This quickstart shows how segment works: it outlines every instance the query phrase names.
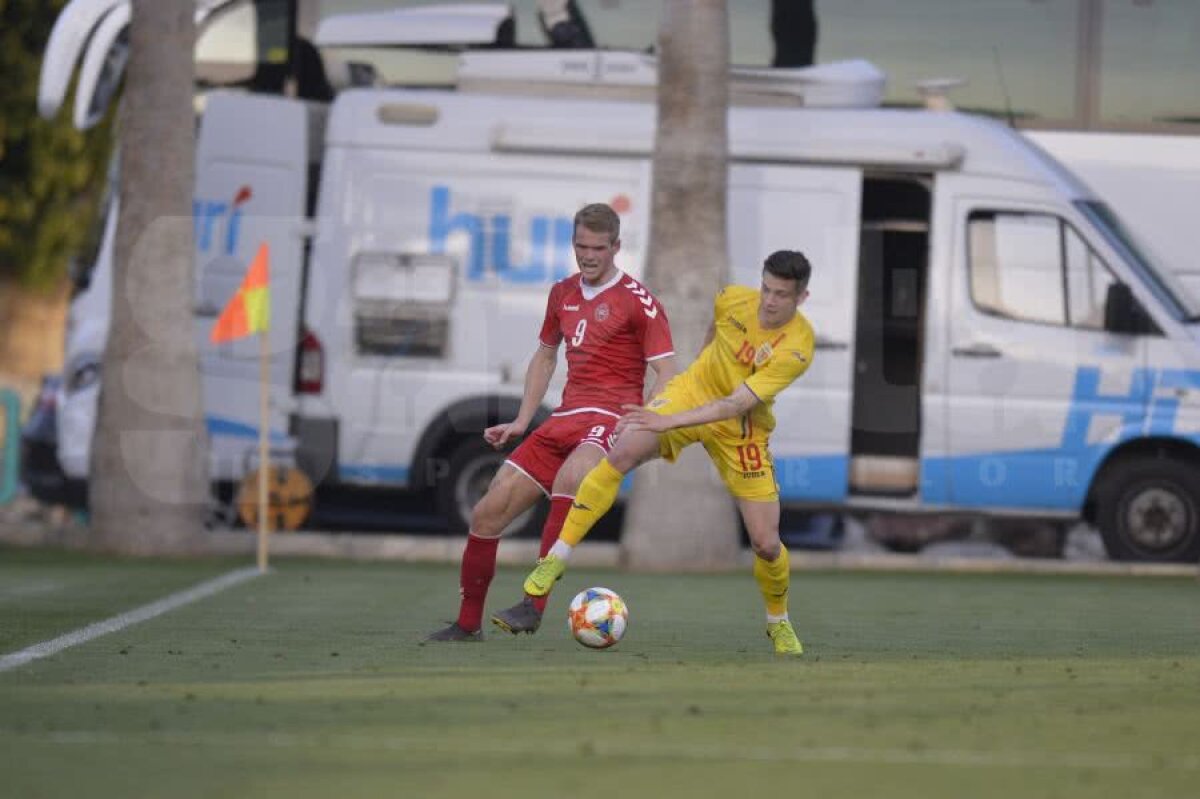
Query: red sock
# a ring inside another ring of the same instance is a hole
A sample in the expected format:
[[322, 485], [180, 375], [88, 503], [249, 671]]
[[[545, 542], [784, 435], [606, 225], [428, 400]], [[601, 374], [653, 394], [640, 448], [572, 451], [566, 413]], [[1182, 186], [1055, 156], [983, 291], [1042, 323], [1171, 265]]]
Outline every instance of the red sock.
[[[551, 507], [542, 532], [539, 558], [545, 556], [556, 541], [575, 497], [555, 493], [551, 498]], [[544, 612], [549, 598], [549, 594], [539, 597], [529, 597], [539, 612]]]
[[494, 575], [499, 537], [485, 538], [469, 533], [463, 555], [460, 574], [461, 603], [457, 623], [463, 630], [472, 631], [480, 629], [484, 604], [490, 583]]

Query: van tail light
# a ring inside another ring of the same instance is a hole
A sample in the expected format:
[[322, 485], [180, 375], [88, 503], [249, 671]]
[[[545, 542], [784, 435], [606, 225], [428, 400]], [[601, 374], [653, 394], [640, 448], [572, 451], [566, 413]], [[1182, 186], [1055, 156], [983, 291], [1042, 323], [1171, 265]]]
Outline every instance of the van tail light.
[[324, 380], [324, 349], [319, 339], [309, 328], [303, 328], [297, 354], [297, 359], [295, 375], [295, 393], [312, 395], [322, 393]]

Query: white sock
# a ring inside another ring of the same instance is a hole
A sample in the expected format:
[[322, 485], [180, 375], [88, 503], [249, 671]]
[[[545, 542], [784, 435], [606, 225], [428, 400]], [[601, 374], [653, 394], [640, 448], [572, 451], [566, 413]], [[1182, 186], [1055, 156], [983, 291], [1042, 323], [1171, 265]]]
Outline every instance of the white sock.
[[565, 562], [569, 557], [573, 547], [560, 539], [558, 539], [552, 546], [547, 555], [552, 555]]
[[781, 615], [777, 615], [767, 614], [767, 623], [772, 624], [777, 623], [783, 621], [788, 621], [789, 617], [787, 613]]

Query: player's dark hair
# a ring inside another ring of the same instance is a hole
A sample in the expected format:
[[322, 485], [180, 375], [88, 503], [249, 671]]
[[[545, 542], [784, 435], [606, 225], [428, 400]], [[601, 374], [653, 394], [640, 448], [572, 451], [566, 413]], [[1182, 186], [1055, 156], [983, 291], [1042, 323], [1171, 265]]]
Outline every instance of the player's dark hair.
[[811, 273], [811, 265], [808, 259], [801, 253], [797, 251], [779, 250], [768, 256], [764, 262], [764, 271], [778, 278], [796, 281], [801, 292], [806, 289]]
[[577, 212], [574, 218], [574, 224], [575, 228], [581, 225], [592, 232], [609, 234], [610, 243], [618, 240], [620, 235], [620, 219], [616, 212], [608, 205], [603, 203], [594, 203], [585, 206]]

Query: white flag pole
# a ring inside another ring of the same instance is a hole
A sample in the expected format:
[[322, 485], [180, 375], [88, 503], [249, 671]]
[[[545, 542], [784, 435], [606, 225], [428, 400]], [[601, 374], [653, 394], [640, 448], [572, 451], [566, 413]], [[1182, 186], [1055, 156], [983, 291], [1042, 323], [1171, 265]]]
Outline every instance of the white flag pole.
[[263, 329], [259, 332], [260, 348], [260, 411], [259, 434], [258, 514], [258, 533], [257, 564], [260, 572], [265, 572], [268, 567], [268, 486], [269, 453], [268, 442], [269, 416], [269, 332]]

